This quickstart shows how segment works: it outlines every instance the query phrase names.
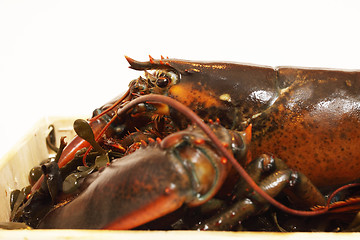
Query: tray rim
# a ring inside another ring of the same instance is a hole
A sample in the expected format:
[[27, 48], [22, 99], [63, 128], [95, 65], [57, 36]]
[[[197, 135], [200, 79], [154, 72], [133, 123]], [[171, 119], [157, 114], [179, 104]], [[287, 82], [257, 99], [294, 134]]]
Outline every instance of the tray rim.
[[312, 239], [316, 238], [318, 240], [338, 240], [355, 239], [360, 237], [360, 233], [356, 232], [346, 233], [334, 233], [312, 232], [279, 233], [275, 232], [247, 232], [203, 231], [149, 231], [127, 230], [118, 231], [114, 230], [73, 230], [66, 229], [62, 230], [0, 230], [0, 239], [8, 239], [11, 235], [11, 239], [61, 239], [96, 239], [117, 240], [121, 237], [128, 240], [135, 239], [151, 239], [162, 240], [175, 239], [173, 240], [191, 238], [211, 240], [212, 239], [220, 239], [224, 240], [229, 239], [256, 240], [261, 239], [265, 240]]

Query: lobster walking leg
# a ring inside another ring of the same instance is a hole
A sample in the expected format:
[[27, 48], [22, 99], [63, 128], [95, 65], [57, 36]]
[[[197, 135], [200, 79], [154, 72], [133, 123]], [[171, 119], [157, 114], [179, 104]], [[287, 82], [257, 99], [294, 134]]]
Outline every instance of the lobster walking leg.
[[[296, 206], [300, 206], [304, 209], [308, 209], [316, 205], [325, 205], [326, 203], [325, 199], [322, 193], [313, 184], [305, 175], [300, 172], [296, 171], [293, 172], [292, 180], [289, 184], [290, 188], [285, 188], [284, 191]], [[264, 177], [268, 174], [272, 172], [276, 173], [283, 170], [288, 170], [289, 168], [281, 159], [271, 156], [267, 154], [262, 154], [248, 165], [246, 169], [247, 171], [253, 178], [257, 183], [260, 183]], [[236, 195], [238, 199], [244, 197], [248, 192], [249, 186], [244, 181], [240, 181], [236, 189]], [[273, 178], [274, 180], [277, 178]]]
[[[276, 197], [281, 192], [285, 191], [290, 194], [291, 198], [306, 204], [309, 207], [320, 204], [321, 205], [325, 205], [325, 200], [322, 194], [317, 189], [303, 174], [292, 171], [278, 158], [273, 158], [269, 155], [263, 154], [263, 155], [251, 162], [246, 169], [250, 176], [258, 183], [259, 187], [272, 197]], [[257, 192], [253, 191], [245, 181], [240, 181], [237, 188], [236, 199], [239, 199], [224, 212], [195, 226], [196, 229], [205, 230], [224, 230], [231, 229], [240, 222], [251, 216], [259, 213], [267, 209], [270, 205], [265, 199], [260, 196]], [[264, 178], [263, 175], [270, 173], [268, 172], [273, 172]]]

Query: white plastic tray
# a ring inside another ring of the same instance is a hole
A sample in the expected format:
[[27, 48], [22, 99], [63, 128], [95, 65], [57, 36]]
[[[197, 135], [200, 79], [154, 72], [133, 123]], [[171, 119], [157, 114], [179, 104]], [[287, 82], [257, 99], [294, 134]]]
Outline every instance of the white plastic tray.
[[[279, 240], [284, 239], [303, 239], [331, 240], [350, 239], [360, 239], [360, 233], [273, 233], [265, 232], [261, 233], [249, 232], [209, 232], [187, 231], [117, 231], [95, 230], [0, 230], [0, 239], [85, 239], [104, 239], [108, 240], [117, 239], [157, 239], [155, 240], [170, 239], [204, 239], [208, 240], [215, 239], [239, 239], [243, 240], [250, 239], [275, 239]], [[28, 185], [28, 173], [30, 169], [38, 163], [47, 158], [51, 152], [47, 147], [45, 140], [49, 131], [48, 126], [52, 123], [55, 127], [58, 142], [60, 136], [67, 136], [68, 143], [73, 138], [74, 134], [72, 127], [73, 122], [77, 117], [49, 117], [40, 120], [24, 137], [23, 139], [0, 160], [0, 222], [9, 221], [10, 212], [9, 199], [12, 190], [21, 188]]]
[[0, 204], [1, 208], [0, 215], [0, 221], [8, 221], [10, 214], [9, 200], [11, 191], [16, 189], [20, 189], [25, 186], [29, 185], [28, 174], [32, 167], [49, 157], [50, 151], [47, 147], [45, 140], [49, 131], [49, 125], [52, 124], [55, 126], [55, 134], [57, 137], [57, 147], [59, 144], [59, 140], [60, 136], [67, 136], [67, 141], [70, 141], [74, 136], [74, 132], [72, 128], [74, 118], [65, 117], [61, 118], [57, 117], [47, 117], [49, 118], [44, 118], [37, 122], [35, 126], [25, 135], [23, 139], [6, 154], [0, 161]]

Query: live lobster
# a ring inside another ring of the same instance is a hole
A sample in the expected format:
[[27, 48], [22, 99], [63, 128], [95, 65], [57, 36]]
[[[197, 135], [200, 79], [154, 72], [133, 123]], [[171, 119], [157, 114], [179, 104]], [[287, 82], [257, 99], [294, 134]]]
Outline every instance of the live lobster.
[[[315, 205], [325, 205], [313, 211], [290, 210], [281, 204], [277, 206], [293, 214], [306, 215], [315, 215], [333, 211], [316, 187], [334, 187], [353, 182], [358, 179], [360, 152], [357, 147], [360, 139], [359, 125], [360, 121], [360, 72], [286, 67], [273, 68], [269, 67], [231, 63], [201, 62], [167, 59], [156, 60], [150, 57], [150, 62], [139, 62], [126, 57], [132, 69], [145, 71], [145, 76], [132, 81], [126, 94], [115, 101], [100, 108], [89, 122], [96, 139], [76, 137], [59, 155], [58, 165], [60, 170], [72, 162], [77, 152], [86, 146], [87, 150], [82, 156], [85, 164], [91, 149], [90, 144], [100, 152], [97, 142], [104, 148], [120, 152], [122, 158], [109, 163], [109, 167], [97, 166], [100, 170], [84, 178], [83, 188], [88, 187], [76, 198], [72, 197], [51, 210], [40, 222], [39, 227], [60, 228], [106, 228], [131, 229], [174, 211], [182, 206], [184, 202], [189, 202], [188, 198], [181, 194], [175, 198], [171, 193], [185, 182], [194, 182], [198, 178], [197, 173], [190, 178], [183, 176], [176, 186], [170, 184], [171, 177], [162, 173], [140, 173], [141, 177], [154, 179], [165, 177], [171, 186], [161, 186], [161, 190], [147, 191], [143, 189], [152, 189], [157, 185], [133, 178], [137, 170], [132, 165], [138, 162], [144, 168], [165, 167], [157, 171], [169, 170], [168, 162], [161, 160], [160, 154], [174, 154], [190, 161], [200, 151], [212, 160], [217, 159], [213, 169], [206, 167], [208, 171], [218, 173], [207, 176], [214, 185], [200, 194], [208, 197], [189, 204], [194, 206], [208, 202], [223, 189], [230, 188], [232, 207], [242, 203], [241, 208], [252, 209], [242, 213], [231, 208], [208, 222], [195, 225], [200, 229], [221, 229], [236, 224], [226, 221], [239, 215], [241, 220], [259, 211], [254, 205], [263, 205], [259, 209], [267, 208], [266, 200], [276, 204], [269, 195], [275, 196], [284, 189], [289, 192], [293, 201], [307, 202], [306, 209]], [[107, 189], [112, 185], [104, 180], [93, 180], [94, 176], [113, 171], [111, 165], [118, 169], [114, 176], [119, 175], [122, 180], [113, 195], [102, 198], [110, 202], [118, 198], [123, 200], [116, 205], [120, 212], [131, 208], [131, 212], [109, 217], [115, 205], [104, 205], [100, 213], [93, 213], [87, 208], [71, 221], [67, 212], [73, 213], [72, 206], [84, 206], [86, 201], [99, 203], [101, 188]], [[207, 136], [199, 132], [198, 127], [184, 130], [193, 120], [202, 125], [195, 117], [187, 118], [182, 115], [191, 112], [186, 107], [181, 111], [170, 102], [175, 100], [188, 107], [207, 123], [217, 119], [223, 127], [211, 125], [216, 134]], [[128, 203], [143, 197], [139, 194], [129, 199], [120, 196], [129, 194], [139, 181], [143, 191], [155, 198], [148, 197], [143, 203], [129, 207]], [[247, 182], [242, 182], [229, 165], [229, 160], [242, 175], [246, 174], [233, 158], [243, 162], [254, 179], [244, 176]], [[39, 180], [32, 188], [30, 199], [35, 198], [37, 191], [50, 192], [45, 185], [51, 182], [45, 173], [45, 181]], [[360, 200], [354, 196], [347, 204], [340, 205], [340, 211], [355, 211]], [[31, 207], [32, 203], [24, 201], [24, 206], [13, 220], [25, 218], [21, 212]], [[163, 162], [156, 167], [150, 167], [154, 157]], [[264, 178], [262, 169], [276, 170]], [[182, 172], [194, 164], [184, 161]], [[193, 183], [181, 191], [195, 191]], [[133, 185], [125, 186], [127, 181], [124, 176], [129, 176]], [[160, 144], [152, 143], [155, 138], [164, 138]], [[56, 196], [51, 198], [51, 203], [60, 203]], [[174, 100], [166, 100], [156, 95], [164, 95]], [[248, 184], [261, 195], [254, 194], [249, 188]], [[61, 183], [69, 174], [60, 177]], [[57, 191], [61, 196], [61, 185]], [[100, 223], [94, 219], [100, 216]], [[139, 146], [148, 146], [139, 150]], [[160, 148], [162, 153], [156, 153]]]

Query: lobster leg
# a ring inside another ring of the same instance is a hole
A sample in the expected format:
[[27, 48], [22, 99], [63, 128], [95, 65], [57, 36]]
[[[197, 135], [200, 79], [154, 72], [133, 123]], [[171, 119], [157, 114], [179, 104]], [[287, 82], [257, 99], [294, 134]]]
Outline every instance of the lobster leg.
[[[297, 171], [293, 173], [293, 181], [288, 183], [291, 188], [285, 188], [284, 190], [294, 204], [298, 206], [302, 206], [304, 209], [312, 207], [315, 205], [325, 205], [326, 203], [325, 199], [323, 195], [312, 183], [305, 175]], [[247, 170], [251, 175], [258, 184], [268, 173], [275, 172], [282, 170], [289, 170], [288, 166], [280, 159], [267, 154], [263, 154], [253, 161], [247, 166]], [[248, 184], [242, 180], [238, 185], [236, 194], [238, 199], [244, 197], [245, 194], [249, 193], [249, 189]], [[277, 178], [273, 178], [274, 180]]]
[[[275, 197], [281, 192], [286, 192], [292, 201], [304, 203], [307, 208], [316, 205], [323, 205], [326, 203], [324, 197], [312, 183], [303, 174], [290, 170], [280, 159], [264, 154], [253, 161], [247, 166], [246, 170], [258, 184], [260, 188], [273, 197]], [[228, 230], [250, 216], [260, 213], [268, 208], [270, 204], [256, 192], [251, 189], [246, 182], [242, 180], [239, 183], [236, 189], [237, 193], [236, 194], [237, 201], [222, 213], [195, 226], [196, 229], [205, 230]]]

